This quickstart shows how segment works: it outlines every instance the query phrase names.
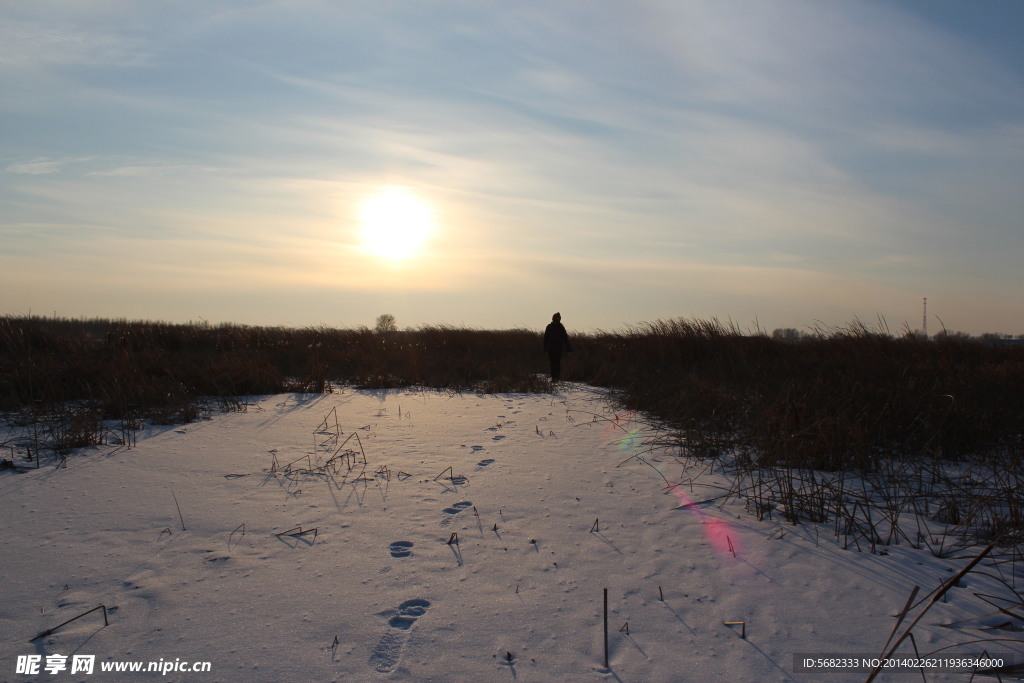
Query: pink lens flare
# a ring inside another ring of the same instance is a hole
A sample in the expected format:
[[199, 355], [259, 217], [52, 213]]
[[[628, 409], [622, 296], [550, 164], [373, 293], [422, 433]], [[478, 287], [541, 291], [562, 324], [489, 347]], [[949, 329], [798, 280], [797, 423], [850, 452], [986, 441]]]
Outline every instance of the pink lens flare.
[[[670, 489], [680, 502], [680, 508], [693, 512], [701, 522], [706, 536], [711, 546], [719, 556], [736, 558], [739, 554], [738, 539], [733, 539], [727, 522], [707, 515], [685, 493], [677, 484]], [[609, 438], [616, 439], [617, 448], [622, 452], [631, 452], [643, 445], [640, 428], [628, 429], [624, 437], [619, 437], [625, 426], [634, 423], [636, 413], [630, 412], [623, 415], [616, 414], [613, 422], [612, 420], [604, 430]], [[652, 463], [647, 463], [666, 481], [665, 476], [658, 467], [654, 467]]]
[[734, 540], [730, 534], [730, 527], [725, 521], [706, 515], [686, 494], [679, 486], [675, 486], [671, 490], [681, 504], [679, 509], [685, 509], [694, 513], [702, 524], [706, 537], [714, 550], [723, 557], [735, 557], [739, 554], [738, 539]]

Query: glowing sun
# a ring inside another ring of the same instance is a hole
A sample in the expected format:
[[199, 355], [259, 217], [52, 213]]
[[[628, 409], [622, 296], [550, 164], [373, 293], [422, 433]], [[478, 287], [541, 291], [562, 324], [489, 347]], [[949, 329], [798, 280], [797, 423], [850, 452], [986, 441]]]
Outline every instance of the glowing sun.
[[405, 260], [419, 253], [434, 228], [434, 218], [428, 204], [406, 189], [391, 186], [371, 196], [362, 204], [360, 211], [361, 235], [363, 246], [369, 251], [379, 256], [395, 261]]

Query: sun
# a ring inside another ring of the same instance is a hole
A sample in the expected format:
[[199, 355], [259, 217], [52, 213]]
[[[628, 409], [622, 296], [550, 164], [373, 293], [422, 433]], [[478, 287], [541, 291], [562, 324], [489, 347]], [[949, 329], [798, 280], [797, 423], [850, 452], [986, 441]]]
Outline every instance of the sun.
[[361, 238], [364, 247], [373, 254], [394, 261], [403, 261], [418, 254], [434, 229], [434, 220], [432, 212], [428, 204], [410, 191], [399, 187], [389, 187], [374, 194], [364, 201], [360, 210]]

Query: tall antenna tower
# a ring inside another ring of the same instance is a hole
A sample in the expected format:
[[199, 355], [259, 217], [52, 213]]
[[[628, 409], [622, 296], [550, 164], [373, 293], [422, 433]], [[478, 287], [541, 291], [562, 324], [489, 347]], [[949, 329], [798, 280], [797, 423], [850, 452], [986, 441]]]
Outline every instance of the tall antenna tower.
[[925, 338], [928, 339], [928, 331], [927, 308], [927, 297], [923, 297], [923, 333]]

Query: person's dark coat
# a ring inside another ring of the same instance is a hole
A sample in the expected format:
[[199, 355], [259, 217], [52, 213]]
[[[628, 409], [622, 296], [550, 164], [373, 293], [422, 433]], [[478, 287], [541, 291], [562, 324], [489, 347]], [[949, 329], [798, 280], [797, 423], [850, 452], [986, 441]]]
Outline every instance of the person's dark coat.
[[572, 347], [569, 341], [567, 331], [560, 321], [553, 321], [547, 325], [544, 333], [543, 342], [543, 346], [545, 351], [550, 354], [560, 354], [564, 352], [572, 351]]

